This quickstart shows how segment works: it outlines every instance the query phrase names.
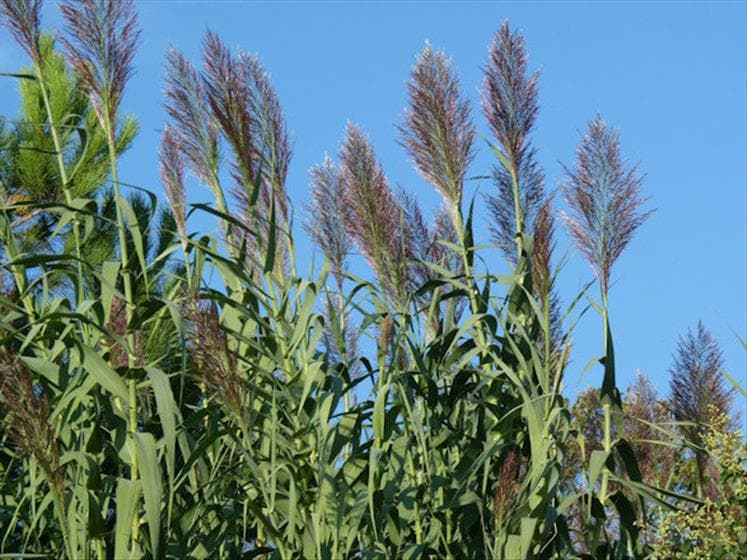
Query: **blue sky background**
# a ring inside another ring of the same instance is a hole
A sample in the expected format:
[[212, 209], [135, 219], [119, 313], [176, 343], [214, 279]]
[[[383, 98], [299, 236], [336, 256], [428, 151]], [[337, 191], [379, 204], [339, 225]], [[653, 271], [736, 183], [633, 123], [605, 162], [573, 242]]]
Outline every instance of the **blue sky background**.
[[[395, 126], [405, 107], [405, 83], [414, 58], [427, 40], [448, 52], [460, 74], [465, 94], [475, 102], [474, 114], [480, 134], [489, 134], [477, 104], [487, 48], [500, 23], [507, 18], [525, 34], [531, 69], [541, 69], [541, 110], [533, 138], [551, 189], [562, 179], [560, 162], [572, 163], [580, 131], [598, 112], [621, 131], [624, 154], [647, 174], [643, 190], [656, 212], [627, 249], [614, 272], [611, 311], [620, 386], [628, 386], [638, 369], [646, 373], [660, 392], [667, 393], [671, 357], [678, 336], [702, 320], [724, 346], [727, 369], [737, 378], [745, 381], [746, 354], [734, 333], [744, 337], [747, 330], [747, 47], [745, 2], [460, 3], [308, 3], [189, 2], [137, 1], [142, 29], [142, 42], [123, 108], [139, 117], [142, 131], [121, 166], [121, 180], [162, 191], [158, 182], [157, 145], [165, 114], [162, 108], [163, 56], [171, 43], [198, 63], [202, 34], [209, 27], [221, 34], [229, 45], [260, 54], [280, 95], [293, 136], [295, 153], [287, 184], [298, 218], [308, 197], [308, 169], [327, 153], [336, 153], [347, 120], [358, 122], [369, 134], [392, 185], [399, 184], [415, 193], [424, 208], [436, 210], [440, 199], [417, 175], [398, 143]], [[589, 313], [577, 330], [574, 355], [565, 386], [570, 395], [601, 380], [599, 366], [581, 378], [585, 364], [602, 350], [599, 320]], [[561, 295], [567, 303], [592, 276], [561, 231], [557, 253], [570, 256], [560, 280]], [[26, 62], [4, 28], [0, 34], [0, 71], [15, 71]], [[13, 116], [17, 108], [17, 85], [6, 77], [0, 81], [0, 113]], [[483, 144], [469, 174], [486, 175], [493, 162]], [[298, 227], [298, 253], [302, 268], [309, 264], [313, 248]], [[44, 26], [61, 28], [56, 3], [48, 1], [44, 10]], [[487, 241], [487, 215], [478, 194], [478, 239]], [[190, 190], [191, 201], [210, 201], [209, 193], [195, 184]], [[497, 253], [484, 254], [493, 272], [506, 270]], [[471, 183], [470, 192], [490, 193], [493, 186], [485, 181]], [[211, 225], [194, 220], [193, 229]], [[359, 261], [353, 269], [364, 271]]]

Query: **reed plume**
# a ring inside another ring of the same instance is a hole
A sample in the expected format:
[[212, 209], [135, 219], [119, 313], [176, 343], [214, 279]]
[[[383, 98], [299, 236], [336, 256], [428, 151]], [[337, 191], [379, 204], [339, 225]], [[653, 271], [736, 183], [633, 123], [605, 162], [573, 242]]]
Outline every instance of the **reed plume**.
[[577, 149], [577, 160], [573, 169], [565, 168], [567, 179], [561, 188], [571, 212], [565, 216], [566, 226], [577, 247], [591, 265], [601, 283], [603, 298], [607, 296], [612, 267], [639, 228], [652, 213], [641, 209], [644, 201], [639, 192], [643, 180], [636, 165], [627, 165], [622, 159], [618, 132], [608, 127], [599, 115], [589, 125], [586, 133]]
[[450, 62], [443, 51], [434, 51], [430, 44], [426, 45], [416, 61], [407, 86], [409, 99], [403, 122], [398, 128], [401, 135], [400, 143], [404, 146], [422, 177], [434, 187], [454, 209], [460, 208], [463, 193], [464, 179], [467, 169], [474, 156], [473, 143], [475, 132], [469, 102], [461, 96], [459, 80]]
[[220, 188], [218, 182], [218, 172], [220, 165], [220, 157], [217, 126], [207, 106], [205, 88], [195, 68], [180, 51], [171, 47], [166, 58], [166, 73], [164, 93], [166, 97], [165, 108], [173, 123], [172, 134], [192, 173], [202, 182], [215, 191]]
[[538, 114], [538, 71], [529, 75], [523, 35], [511, 31], [508, 21], [502, 24], [490, 46], [483, 87], [482, 108], [491, 130], [499, 145], [501, 164], [493, 167], [492, 176], [498, 193], [487, 198], [488, 206], [493, 218], [491, 229], [494, 241], [509, 260], [516, 263], [517, 255], [515, 250], [516, 234], [532, 230], [536, 214], [544, 199], [544, 173], [536, 162], [535, 150], [531, 146], [528, 138]]
[[59, 444], [50, 420], [50, 410], [48, 398], [41, 387], [35, 385], [32, 374], [19, 357], [7, 349], [0, 349], [0, 409], [3, 413], [4, 428], [9, 438], [23, 455], [34, 459], [41, 467], [61, 503], [64, 504], [64, 475], [60, 457]]
[[137, 17], [133, 0], [67, 0], [60, 6], [69, 37], [63, 37], [62, 41], [73, 69], [80, 78], [95, 111], [110, 139], [114, 143], [117, 117], [126, 83], [133, 73], [133, 62], [140, 33], [137, 24]]
[[223, 405], [241, 419], [246, 419], [246, 384], [240, 376], [236, 357], [229, 348], [227, 337], [221, 326], [219, 316], [215, 306], [208, 302], [199, 303], [193, 298], [188, 301], [185, 315], [191, 324], [189, 336], [193, 367], [193, 377], [199, 384], [203, 385], [208, 393], [216, 396]]
[[[670, 394], [669, 405], [674, 418], [679, 421], [694, 424], [681, 426], [681, 430], [686, 439], [696, 446], [695, 458], [698, 496], [710, 492], [712, 484], [707, 474], [710, 459], [705, 451], [705, 428], [720, 416], [728, 417], [735, 398], [735, 388], [727, 388], [722, 377], [723, 363], [723, 349], [710, 331], [699, 321], [695, 332], [689, 330], [685, 336], [679, 338], [670, 371]], [[736, 417], [733, 417], [729, 429], [736, 429]]]
[[346, 210], [343, 218], [346, 231], [358, 249], [368, 261], [389, 294], [397, 301], [402, 302], [407, 284], [407, 255], [402, 234], [404, 210], [396, 199], [378, 162], [372, 146], [361, 130], [356, 125], [348, 124], [340, 156], [343, 187], [343, 199]]
[[[210, 109], [223, 134], [233, 151], [233, 177], [235, 181], [234, 194], [239, 204], [239, 218], [245, 226], [244, 240], [254, 251], [258, 251], [269, 237], [271, 208], [275, 208], [275, 228], [286, 234], [288, 204], [285, 183], [292, 152], [289, 137], [279, 101], [266, 72], [257, 57], [242, 52], [235, 56], [216, 34], [208, 30], [204, 40], [202, 81]], [[276, 246], [277, 256], [283, 256], [286, 251], [285, 235], [279, 235]]]
[[508, 157], [520, 167], [520, 162], [526, 153], [527, 139], [538, 113], [537, 97], [539, 72], [528, 74], [524, 36], [516, 32], [512, 32], [508, 21], [505, 21], [499, 29], [489, 49], [489, 59], [485, 71], [482, 105], [484, 113], [493, 133]]
[[3, 22], [17, 43], [29, 56], [35, 64], [39, 64], [41, 60], [40, 38], [41, 34], [40, 28], [42, 0], [0, 0], [0, 15]]
[[516, 450], [512, 449], [506, 455], [500, 467], [494, 495], [494, 513], [496, 521], [496, 525], [499, 529], [508, 515], [517, 495], [519, 484], [518, 476], [520, 472], [521, 462], [520, 458]]
[[[722, 348], [710, 331], [699, 321], [695, 332], [688, 330], [687, 334], [679, 338], [670, 371], [670, 404], [672, 412], [677, 420], [707, 424], [711, 423], [714, 414], [711, 407], [719, 413], [729, 415], [735, 396], [735, 389], [726, 387], [722, 374], [724, 357]], [[701, 426], [683, 428], [687, 437], [697, 444], [702, 444]]]
[[170, 205], [179, 234], [185, 239], [187, 235], [186, 228], [186, 196], [184, 182], [184, 162], [183, 153], [176, 132], [170, 126], [166, 126], [161, 137], [161, 143], [159, 155], [160, 159], [160, 169], [161, 181], [164, 186], [165, 193]]
[[272, 193], [276, 207], [280, 211], [283, 218], [287, 218], [287, 197], [285, 186], [288, 169], [292, 154], [292, 148], [289, 134], [279, 99], [268, 74], [258, 57], [242, 52], [237, 59], [249, 82], [251, 124], [253, 131], [252, 136], [254, 140], [254, 156], [258, 163], [266, 183], [265, 196]]
[[560, 300], [554, 285], [554, 277], [552, 267], [553, 256], [555, 248], [555, 216], [553, 207], [554, 195], [545, 198], [538, 210], [533, 226], [532, 277], [532, 288], [539, 302], [548, 322], [549, 336], [549, 347], [544, 343], [545, 333], [541, 332], [540, 343], [545, 346], [545, 352], [549, 352], [548, 359], [553, 371], [557, 372], [557, 367], [565, 365], [558, 360], [563, 360], [562, 344], [563, 334]]
[[203, 44], [203, 64], [202, 81], [209, 106], [216, 121], [234, 153], [233, 172], [235, 180], [246, 187], [254, 185], [256, 172], [252, 136], [251, 116], [249, 112], [250, 100], [249, 88], [242, 71], [228, 48], [218, 36], [211, 31], [207, 31]]
[[[142, 367], [145, 363], [142, 329], [128, 329], [128, 320], [125, 302], [122, 298], [115, 296], [112, 302], [110, 318], [105, 326], [105, 330], [108, 334], [104, 339], [105, 343], [109, 350], [109, 361], [114, 368], [124, 368], [130, 365]], [[128, 352], [127, 341], [133, 345], [132, 351]], [[130, 355], [134, 357], [133, 362], [129, 362]], [[126, 339], [128, 334], [132, 336], [131, 340]]]
[[[258, 176], [252, 185], [237, 183], [234, 193], [239, 203], [241, 213], [247, 226], [253, 223], [253, 215], [258, 211], [262, 239], [269, 240], [271, 226], [276, 229], [276, 268], [282, 269], [288, 246], [288, 201], [286, 189], [286, 181], [288, 169], [292, 155], [291, 143], [279, 99], [270, 81], [269, 76], [258, 58], [247, 53], [240, 53], [236, 59], [246, 83], [249, 95], [249, 110], [253, 156]], [[260, 189], [260, 205], [254, 202], [254, 191], [258, 182]], [[275, 224], [270, 223], [272, 207], [275, 209]]]
[[311, 202], [307, 207], [307, 217], [304, 223], [304, 227], [314, 241], [322, 250], [330, 262], [332, 273], [337, 281], [338, 289], [342, 287], [344, 271], [346, 267], [346, 262], [351, 250], [351, 242], [346, 232], [343, 222], [343, 218], [345, 211], [343, 182], [338, 168], [329, 157], [326, 155], [322, 164], [312, 167], [310, 171], [311, 183]]

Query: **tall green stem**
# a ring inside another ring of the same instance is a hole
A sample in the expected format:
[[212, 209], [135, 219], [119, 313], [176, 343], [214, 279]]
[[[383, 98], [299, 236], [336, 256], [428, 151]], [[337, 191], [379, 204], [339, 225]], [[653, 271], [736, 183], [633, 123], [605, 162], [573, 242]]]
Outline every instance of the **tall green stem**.
[[[56, 158], [66, 204], [70, 207], [72, 206], [72, 196], [68, 187], [68, 179], [62, 149], [62, 144], [58, 133], [56, 127], [49, 97], [47, 92], [41, 63], [37, 63], [35, 66], [46, 114], [50, 129], [56, 154]], [[76, 301], [81, 302], [84, 288], [79, 224], [76, 212], [73, 217], [72, 223], [77, 261], [78, 282], [76, 288]]]
[[[116, 213], [124, 289], [125, 293], [125, 306], [127, 329], [128, 353], [128, 370], [134, 367], [135, 336], [131, 329], [132, 309], [134, 305], [127, 242], [126, 228], [123, 217], [121, 196], [119, 188], [116, 149], [113, 124], [106, 119], [105, 126], [108, 142], [111, 173], [114, 192]], [[138, 416], [137, 397], [137, 381], [131, 377], [128, 381], [128, 430], [131, 446], [131, 480], [138, 480], [139, 474], [136, 437]], [[139, 538], [139, 514], [136, 507], [132, 522], [132, 551], [136, 549]]]
[[[607, 400], [603, 403], [604, 421], [603, 448], [608, 457], [612, 449], [611, 440], [611, 403]], [[610, 359], [609, 353], [608, 336], [609, 336], [607, 291], [603, 287], [602, 294], [602, 312], [604, 340], [604, 349], [605, 361]], [[606, 499], [609, 479], [609, 471], [605, 464], [602, 474], [602, 478], [600, 490], [600, 500], [603, 505]], [[607, 363], [605, 367], [609, 367]]]

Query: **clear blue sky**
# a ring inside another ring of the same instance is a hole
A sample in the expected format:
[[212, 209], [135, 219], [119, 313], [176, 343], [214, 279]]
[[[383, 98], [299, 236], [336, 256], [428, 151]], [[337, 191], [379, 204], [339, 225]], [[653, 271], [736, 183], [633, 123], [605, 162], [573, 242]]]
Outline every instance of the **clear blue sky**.
[[[159, 190], [156, 153], [159, 132], [165, 117], [162, 105], [163, 56], [170, 42], [198, 61], [202, 33], [210, 26], [231, 45], [260, 54], [276, 85], [293, 135], [295, 151], [287, 185], [298, 214], [308, 198], [308, 168], [322, 159], [324, 152], [336, 153], [346, 121], [355, 120], [370, 134], [391, 183], [413, 190], [427, 210], [436, 207], [439, 199], [410, 166], [393, 129], [406, 104], [404, 84], [415, 56], [427, 39], [452, 55], [467, 95], [477, 103], [487, 45], [505, 17], [525, 33], [531, 67], [541, 69], [541, 110], [534, 137], [551, 189], [561, 178], [559, 162], [571, 162], [580, 130], [599, 112], [621, 130], [624, 153], [647, 173], [644, 190], [656, 212], [628, 248], [615, 270], [610, 304], [621, 386], [625, 387], [639, 369], [649, 375], [659, 390], [666, 393], [669, 367], [677, 336], [702, 319], [724, 345], [728, 371], [744, 381], [747, 356], [733, 333], [744, 337], [747, 330], [747, 199], [747, 75], [746, 2], [580, 3], [308, 3], [187, 2], [138, 1], [143, 32], [136, 73], [126, 96], [125, 109], [138, 115], [143, 129], [121, 170], [122, 180]], [[600, 381], [599, 367], [580, 380], [580, 371], [601, 349], [599, 321], [590, 314], [577, 331], [574, 359], [567, 378], [568, 393]], [[558, 253], [569, 252], [570, 260], [561, 277], [561, 294], [566, 303], [592, 275], [561, 234]], [[0, 37], [0, 71], [16, 71], [25, 61], [4, 28]], [[16, 84], [6, 78], [0, 82], [0, 111], [12, 116], [17, 106]], [[485, 175], [493, 161], [482, 146], [470, 174]], [[56, 6], [50, 1], [44, 9], [44, 25], [60, 27]], [[313, 249], [300, 231], [298, 243], [301, 263], [308, 263]], [[485, 210], [478, 204], [481, 240], [487, 241]], [[495, 272], [505, 267], [496, 254], [488, 257]], [[191, 200], [208, 200], [207, 192], [193, 188]], [[479, 132], [488, 134], [479, 110], [474, 110]], [[471, 187], [488, 194], [492, 186], [484, 181]]]

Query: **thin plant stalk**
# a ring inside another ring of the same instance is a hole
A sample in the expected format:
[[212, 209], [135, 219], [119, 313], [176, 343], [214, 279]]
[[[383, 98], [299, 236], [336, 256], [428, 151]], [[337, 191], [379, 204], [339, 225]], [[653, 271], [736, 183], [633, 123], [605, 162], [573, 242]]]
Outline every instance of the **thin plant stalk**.
[[[66, 204], [72, 208], [72, 197], [68, 185], [67, 173], [62, 152], [62, 145], [55, 125], [50, 102], [46, 87], [42, 65], [40, 60], [34, 63], [35, 71], [37, 75], [47, 118], [50, 126], [50, 130], [54, 145], [56, 154], [56, 159], [60, 175], [62, 189], [65, 197]], [[78, 282], [76, 286], [76, 299], [78, 302], [82, 301], [84, 287], [81, 252], [80, 234], [79, 223], [76, 212], [73, 217], [72, 224], [77, 260], [76, 265], [78, 276]]]

